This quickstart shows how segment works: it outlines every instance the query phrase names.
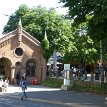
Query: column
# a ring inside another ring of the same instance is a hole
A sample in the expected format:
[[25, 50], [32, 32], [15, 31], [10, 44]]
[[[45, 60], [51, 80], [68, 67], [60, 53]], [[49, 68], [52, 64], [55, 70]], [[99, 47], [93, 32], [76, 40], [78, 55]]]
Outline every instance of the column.
[[14, 83], [15, 82], [15, 78], [14, 80], [15, 76], [15, 66], [12, 66], [11, 69], [11, 81], [9, 82]]

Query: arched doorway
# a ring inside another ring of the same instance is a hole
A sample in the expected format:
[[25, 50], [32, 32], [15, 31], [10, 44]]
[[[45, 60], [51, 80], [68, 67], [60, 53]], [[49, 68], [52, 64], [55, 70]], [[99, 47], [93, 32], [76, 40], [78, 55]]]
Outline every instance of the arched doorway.
[[4, 75], [4, 76], [9, 78], [10, 81], [11, 77], [11, 65], [12, 65], [11, 61], [7, 58], [4, 57], [0, 59], [0, 75]]

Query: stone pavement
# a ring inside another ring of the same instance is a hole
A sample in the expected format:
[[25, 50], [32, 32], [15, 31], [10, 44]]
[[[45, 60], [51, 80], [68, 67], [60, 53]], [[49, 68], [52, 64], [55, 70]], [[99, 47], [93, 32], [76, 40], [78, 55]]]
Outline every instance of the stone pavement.
[[[37, 102], [36, 101], [55, 104], [65, 105], [67, 107], [107, 107], [107, 95], [101, 94], [94, 94], [82, 92], [70, 91], [63, 91], [59, 88], [50, 88], [38, 85], [29, 85], [27, 91], [28, 98], [26, 99]], [[1, 92], [1, 95], [4, 95], [9, 97], [20, 98], [20, 95], [21, 89], [18, 89], [20, 88], [14, 85], [10, 85], [7, 92]]]

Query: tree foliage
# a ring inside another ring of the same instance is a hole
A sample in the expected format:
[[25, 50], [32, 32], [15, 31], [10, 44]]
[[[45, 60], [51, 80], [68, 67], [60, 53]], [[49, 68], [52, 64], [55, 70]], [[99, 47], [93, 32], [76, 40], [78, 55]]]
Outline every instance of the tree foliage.
[[51, 55], [52, 57], [53, 49], [53, 40], [55, 41], [57, 45], [56, 47], [57, 51], [61, 52], [62, 54], [62, 55], [69, 49], [70, 43], [72, 43], [71, 27], [70, 20], [66, 19], [65, 18], [63, 15], [59, 14], [57, 14], [55, 10], [53, 8], [47, 9], [44, 7], [39, 6], [37, 7], [30, 8], [25, 5], [21, 5], [18, 10], [16, 10], [14, 14], [11, 15], [5, 27], [4, 26], [3, 34], [5, 34], [16, 29], [17, 27], [19, 18], [23, 19], [22, 20], [22, 25], [24, 30], [26, 31], [41, 42], [42, 44], [42, 41], [44, 38], [45, 29], [47, 32], [47, 38], [49, 42], [49, 49], [46, 49], [45, 52], [48, 55], [44, 54], [48, 57], [47, 60]]
[[[65, 18], [63, 15], [57, 14], [55, 10], [51, 8], [51, 9], [48, 10], [44, 7], [39, 6], [37, 7], [30, 8], [25, 5], [21, 5], [18, 10], [16, 10], [14, 14], [11, 15], [7, 24], [4, 28], [3, 34], [4, 32], [4, 34], [9, 32], [17, 28], [18, 23], [20, 16], [22, 20], [22, 25], [24, 30], [28, 32], [34, 37], [39, 40], [42, 44], [43, 52], [44, 57], [48, 60], [53, 54], [53, 42], [55, 42], [56, 46], [56, 50], [61, 53], [65, 62], [75, 61], [77, 62], [86, 63], [84, 62], [89, 63], [93, 62], [94, 59], [96, 54], [96, 50], [93, 46], [94, 43], [93, 42], [89, 36], [80, 36], [80, 32], [82, 32], [87, 31], [88, 27], [87, 29], [88, 20], [87, 23], [80, 24], [77, 26], [71, 26], [72, 19], [71, 21]], [[47, 32], [47, 40], [45, 37], [44, 39], [45, 31]]]
[[107, 31], [106, 27], [107, 23], [107, 0], [60, 0], [63, 4], [64, 2], [64, 6], [69, 8], [69, 14], [70, 18], [74, 19], [74, 23], [72, 24], [77, 25], [78, 25], [83, 22], [86, 22], [88, 19], [89, 24], [88, 25], [88, 31], [90, 36], [94, 39], [100, 40], [106, 37], [107, 35]]
[[66, 62], [70, 60], [72, 62], [84, 64], [88, 64], [95, 63], [97, 56], [98, 50], [97, 52], [97, 47], [94, 42], [90, 37], [85, 31], [87, 31], [84, 29], [87, 29], [87, 24], [85, 23], [81, 23], [83, 24], [79, 24], [81, 25], [77, 27], [73, 27], [72, 32], [74, 34], [72, 34], [74, 38], [73, 41], [74, 45], [72, 45], [76, 47], [74, 47], [65, 53], [65, 58], [64, 56], [65, 62]]
[[49, 53], [48, 48], [49, 50], [49, 41], [48, 41], [46, 32], [45, 31], [45, 36], [43, 40], [42, 41], [43, 54], [44, 57], [47, 61], [48, 59], [49, 54], [47, 53]]

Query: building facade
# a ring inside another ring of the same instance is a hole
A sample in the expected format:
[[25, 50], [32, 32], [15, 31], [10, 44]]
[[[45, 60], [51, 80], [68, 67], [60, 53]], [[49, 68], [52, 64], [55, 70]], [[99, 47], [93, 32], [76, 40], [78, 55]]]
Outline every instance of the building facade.
[[18, 72], [20, 76], [26, 75], [26, 80], [27, 78], [28, 83], [31, 83], [32, 79], [35, 79], [35, 77], [38, 81], [39, 82], [43, 81], [46, 77], [46, 62], [44, 58], [43, 59], [43, 54], [41, 44], [38, 40], [33, 37], [22, 28], [21, 20], [19, 20], [19, 23], [17, 29], [7, 34], [2, 38], [0, 40], [0, 75], [4, 75], [9, 78], [9, 79], [11, 83], [15, 83], [16, 81], [16, 76]]

